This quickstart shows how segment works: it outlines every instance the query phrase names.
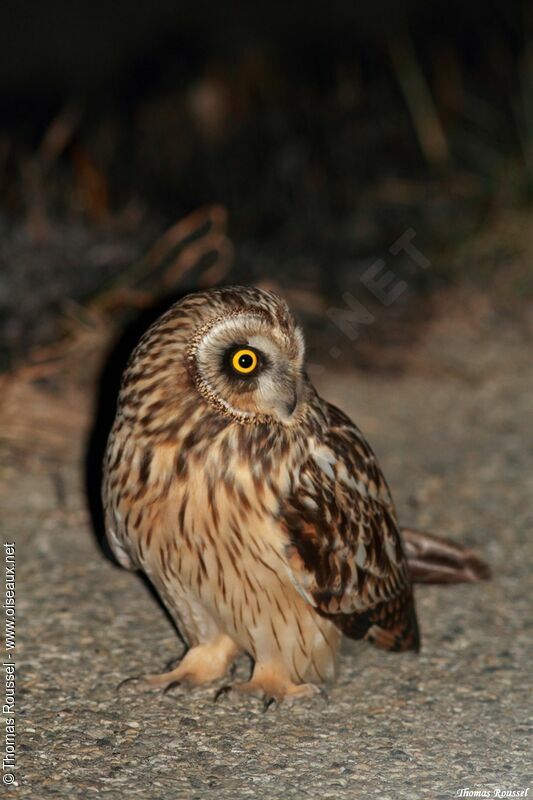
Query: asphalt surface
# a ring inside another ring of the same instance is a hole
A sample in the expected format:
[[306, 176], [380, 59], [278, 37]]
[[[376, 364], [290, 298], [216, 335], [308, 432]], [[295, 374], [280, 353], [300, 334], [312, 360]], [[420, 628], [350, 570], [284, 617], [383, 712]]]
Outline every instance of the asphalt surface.
[[[377, 450], [404, 523], [429, 528], [476, 547], [489, 561], [495, 574], [492, 582], [473, 586], [419, 588], [417, 595], [424, 644], [420, 656], [387, 654], [358, 643], [347, 643], [340, 661], [338, 681], [324, 698], [263, 710], [260, 702], [246, 697], [213, 702], [214, 689], [139, 695], [132, 687], [116, 688], [125, 677], [161, 670], [182, 648], [172, 627], [141, 579], [112, 565], [102, 553], [91, 530], [80, 470], [70, 466], [22, 470], [3, 457], [0, 472], [1, 527], [5, 541], [16, 540], [17, 600], [17, 783], [5, 793], [24, 798], [238, 798], [452, 798], [461, 790], [525, 790], [531, 777], [531, 517], [533, 442], [531, 351], [518, 334], [473, 335], [455, 328], [453, 337], [437, 330], [402, 378], [342, 373], [328, 369], [316, 378], [323, 394], [344, 407], [357, 420]], [[242, 659], [237, 670], [244, 675], [249, 663]]]

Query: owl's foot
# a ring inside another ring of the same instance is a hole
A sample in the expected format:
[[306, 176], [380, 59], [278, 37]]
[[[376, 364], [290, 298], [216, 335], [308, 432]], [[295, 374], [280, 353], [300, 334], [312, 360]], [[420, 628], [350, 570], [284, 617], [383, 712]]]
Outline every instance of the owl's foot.
[[230, 637], [223, 635], [213, 642], [196, 646], [189, 649], [176, 667], [165, 673], [128, 678], [119, 685], [119, 689], [128, 684], [135, 684], [138, 689], [145, 691], [161, 689], [165, 692], [176, 686], [193, 687], [213, 682], [224, 677], [238, 654], [238, 648]]
[[262, 665], [258, 664], [255, 668], [252, 677], [248, 682], [236, 683], [222, 687], [215, 695], [215, 701], [232, 692], [256, 695], [262, 699], [265, 711], [274, 703], [280, 703], [291, 704], [298, 700], [317, 696], [328, 697], [321, 687], [310, 683], [296, 684], [289, 679], [284, 672], [271, 665]]

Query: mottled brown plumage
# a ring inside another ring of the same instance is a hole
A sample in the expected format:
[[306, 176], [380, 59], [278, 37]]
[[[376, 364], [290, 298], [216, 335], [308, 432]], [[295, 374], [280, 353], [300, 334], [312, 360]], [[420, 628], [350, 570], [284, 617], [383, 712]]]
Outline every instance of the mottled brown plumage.
[[[272, 293], [250, 288], [232, 287], [190, 295], [170, 309], [141, 339], [124, 374], [116, 417], [107, 448], [103, 493], [108, 541], [122, 566], [145, 571], [169, 610], [189, 648], [179, 666], [170, 673], [147, 678], [150, 684], [165, 686], [173, 682], [206, 683], [223, 677], [240, 651], [250, 654], [256, 663], [251, 680], [234, 688], [284, 699], [316, 692], [316, 684], [333, 678], [341, 634], [366, 639], [389, 650], [419, 649], [419, 638], [410, 571], [390, 494], [373, 452], [356, 426], [340, 411], [319, 397], [305, 374], [303, 337], [284, 301]], [[424, 574], [424, 542], [431, 542], [431, 572], [438, 572], [439, 542], [410, 531], [409, 543], [421, 581]]]

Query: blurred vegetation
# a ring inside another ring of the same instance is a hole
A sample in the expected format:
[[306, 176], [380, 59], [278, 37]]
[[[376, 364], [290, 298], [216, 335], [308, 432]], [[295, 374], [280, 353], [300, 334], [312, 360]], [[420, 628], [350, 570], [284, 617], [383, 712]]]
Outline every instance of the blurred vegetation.
[[[217, 276], [224, 280], [271, 283], [336, 300], [346, 291], [358, 291], [360, 275], [408, 229], [415, 229], [417, 246], [432, 260], [432, 270], [419, 270], [408, 257], [394, 259], [394, 272], [420, 292], [466, 280], [485, 288], [531, 296], [531, 204], [533, 184], [533, 16], [529, 3], [381, 1], [363, 5], [340, 0], [259, 6], [241, 1], [222, 6], [203, 1], [97, 4], [49, 0], [0, 8], [0, 235], [0, 321], [7, 349], [20, 350], [52, 334], [51, 317], [68, 297], [83, 303], [112, 284], [157, 292], [161, 270], [146, 271], [141, 288], [135, 276], [147, 250], [159, 236], [197, 208], [213, 204], [224, 208], [235, 257]], [[196, 281], [193, 265], [185, 271], [192, 287]]]

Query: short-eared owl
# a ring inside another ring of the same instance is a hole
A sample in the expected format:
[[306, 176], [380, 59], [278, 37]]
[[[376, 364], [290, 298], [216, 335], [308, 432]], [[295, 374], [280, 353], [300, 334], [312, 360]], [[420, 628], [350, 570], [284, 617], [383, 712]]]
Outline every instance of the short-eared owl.
[[317, 690], [316, 684], [334, 678], [336, 656], [342, 634], [392, 650], [417, 650], [419, 634], [411, 580], [453, 581], [480, 578], [485, 568], [473, 555], [443, 541], [407, 530], [402, 540], [388, 487], [373, 453], [360, 431], [344, 413], [319, 397], [304, 370], [304, 339], [285, 302], [273, 293], [252, 288], [230, 287], [189, 295], [164, 314], [141, 339], [124, 374], [115, 421], [107, 447], [103, 493], [108, 540], [120, 564], [146, 572], [175, 621], [189, 649], [173, 671], [145, 678], [154, 687], [175, 683], [202, 684], [223, 678], [239, 653], [249, 653], [255, 664], [250, 681], [233, 687], [279, 699], [305, 696]]

